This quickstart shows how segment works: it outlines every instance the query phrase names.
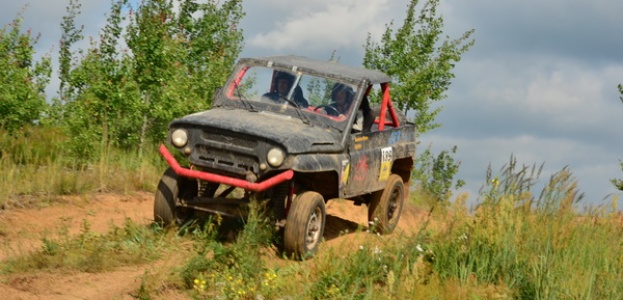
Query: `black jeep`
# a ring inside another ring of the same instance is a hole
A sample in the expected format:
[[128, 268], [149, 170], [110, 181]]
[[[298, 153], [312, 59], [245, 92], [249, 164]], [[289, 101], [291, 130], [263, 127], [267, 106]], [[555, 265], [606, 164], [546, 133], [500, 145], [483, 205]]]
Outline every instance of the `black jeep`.
[[[269, 206], [276, 225], [283, 231], [283, 248], [290, 255], [303, 258], [314, 253], [323, 236], [326, 218], [325, 203], [331, 199], [349, 199], [356, 205], [367, 204], [371, 230], [383, 234], [392, 232], [400, 217], [404, 200], [408, 198], [410, 174], [414, 161], [415, 147], [415, 126], [393, 107], [390, 95], [390, 78], [382, 72], [296, 56], [276, 56], [240, 59], [231, 77], [214, 98], [212, 109], [192, 114], [172, 121], [169, 126], [168, 143], [189, 161], [187, 166], [181, 166], [166, 146], [160, 145], [160, 152], [170, 165], [160, 180], [154, 202], [154, 219], [164, 225], [179, 224], [191, 219], [196, 211], [227, 216], [240, 216], [253, 198]], [[369, 99], [374, 99], [381, 105], [370, 109]]]

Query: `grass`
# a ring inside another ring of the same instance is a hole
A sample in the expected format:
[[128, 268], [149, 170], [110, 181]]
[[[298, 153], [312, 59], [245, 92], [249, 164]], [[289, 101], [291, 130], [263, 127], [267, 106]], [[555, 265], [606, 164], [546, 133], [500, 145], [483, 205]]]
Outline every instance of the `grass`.
[[147, 227], [138, 225], [128, 219], [122, 227], [111, 226], [110, 232], [103, 234], [99, 234], [91, 231], [89, 222], [84, 219], [80, 233], [74, 236], [68, 234], [62, 227], [57, 238], [42, 238], [42, 248], [38, 251], [27, 253], [21, 256], [9, 258], [4, 261], [0, 272], [6, 274], [36, 271], [62, 270], [89, 272], [100, 272], [112, 270], [122, 266], [142, 264], [158, 259], [176, 243], [175, 239], [162, 230], [156, 227]]
[[[223, 240], [221, 220], [183, 227], [178, 231], [136, 224], [129, 220], [121, 227], [113, 227], [105, 234], [92, 233], [86, 220], [78, 235], [60, 234], [58, 238], [43, 238], [41, 250], [3, 261], [2, 273], [9, 274], [39, 270], [68, 270], [88, 272], [101, 272], [128, 265], [138, 265], [161, 260], [174, 252], [183, 257], [173, 266], [167, 264], [160, 270], [151, 268], [146, 272], [134, 297], [143, 299], [163, 297], [163, 293], [172, 292], [197, 299], [537, 299], [623, 299], [623, 257], [619, 254], [623, 241], [623, 223], [614, 198], [613, 205], [578, 210], [583, 198], [569, 169], [552, 174], [539, 191], [541, 168], [537, 166], [518, 166], [513, 158], [497, 175], [489, 169], [476, 209], [469, 209], [465, 203], [466, 195], [459, 195], [453, 202], [436, 204], [420, 193], [413, 193], [411, 200], [432, 213], [431, 221], [412, 233], [378, 236], [362, 232], [350, 233], [359, 237], [353, 245], [322, 247], [315, 258], [301, 262], [279, 257], [279, 251], [271, 245], [275, 236], [263, 213], [256, 207], [232, 240]], [[111, 149], [106, 150], [97, 162], [78, 167], [63, 159], [62, 149], [51, 147], [27, 150], [16, 146], [12, 148], [27, 152], [20, 155], [4, 153], [0, 161], [0, 168], [6, 176], [0, 177], [0, 201], [5, 209], [49, 201], [58, 195], [103, 192], [130, 192], [136, 190], [153, 190], [163, 168], [155, 152], [142, 156]]]
[[[58, 145], [65, 141], [61, 134], [51, 129], [44, 129], [22, 134], [26, 136], [10, 136], [6, 134], [0, 135], [0, 171], [4, 174], [0, 178], [0, 208], [25, 207], [53, 202], [61, 195], [77, 195], [101, 192], [126, 193], [138, 190], [154, 191], [164, 166], [157, 153], [156, 146], [141, 155], [137, 153], [110, 148], [100, 149], [100, 158], [89, 163], [84, 163], [70, 157], [66, 149]], [[27, 137], [35, 142], [31, 143], [26, 140]]]

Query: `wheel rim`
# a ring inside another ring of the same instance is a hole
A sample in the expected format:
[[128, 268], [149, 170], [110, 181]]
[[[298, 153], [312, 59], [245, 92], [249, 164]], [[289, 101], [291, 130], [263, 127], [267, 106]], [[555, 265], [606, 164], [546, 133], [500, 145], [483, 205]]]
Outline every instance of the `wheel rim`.
[[389, 201], [388, 206], [387, 213], [387, 217], [389, 222], [393, 221], [394, 219], [395, 212], [399, 209], [400, 203], [400, 199], [402, 195], [402, 191], [399, 187], [395, 187], [392, 191]]
[[312, 213], [309, 217], [307, 225], [306, 237], [305, 242], [306, 240], [306, 249], [313, 249], [319, 240], [320, 238], [320, 234], [322, 223], [322, 212], [320, 207], [316, 207]]

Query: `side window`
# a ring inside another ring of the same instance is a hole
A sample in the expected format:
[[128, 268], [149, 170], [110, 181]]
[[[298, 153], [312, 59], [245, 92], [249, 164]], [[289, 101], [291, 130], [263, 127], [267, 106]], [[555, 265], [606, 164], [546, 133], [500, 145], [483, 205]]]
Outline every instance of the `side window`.
[[378, 131], [378, 124], [377, 119], [380, 114], [382, 95], [382, 90], [380, 84], [370, 85], [366, 93], [362, 102], [362, 109], [359, 111], [362, 115], [362, 127], [364, 131], [371, 132]]

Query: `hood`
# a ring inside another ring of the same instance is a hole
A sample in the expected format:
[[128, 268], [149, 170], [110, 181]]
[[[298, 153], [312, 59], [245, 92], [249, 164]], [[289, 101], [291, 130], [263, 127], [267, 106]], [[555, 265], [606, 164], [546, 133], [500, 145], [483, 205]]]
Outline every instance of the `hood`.
[[315, 152], [343, 152], [343, 147], [340, 143], [342, 133], [338, 130], [316, 125], [304, 124], [301, 119], [295, 116], [284, 115], [268, 112], [252, 112], [241, 109], [219, 108], [209, 110], [185, 116], [170, 123], [169, 127], [209, 127], [232, 131], [273, 141], [283, 146], [289, 154], [297, 154]]

